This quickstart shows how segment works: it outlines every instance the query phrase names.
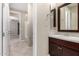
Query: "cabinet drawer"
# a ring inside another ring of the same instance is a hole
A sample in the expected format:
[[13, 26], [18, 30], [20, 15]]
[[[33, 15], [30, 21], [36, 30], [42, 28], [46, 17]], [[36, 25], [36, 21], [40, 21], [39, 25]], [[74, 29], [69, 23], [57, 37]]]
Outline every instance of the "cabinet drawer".
[[79, 52], [73, 50], [63, 47], [63, 56], [79, 56]]
[[68, 41], [64, 41], [63, 46], [69, 48], [79, 51], [79, 43], [70, 42]]
[[63, 42], [64, 44], [63, 40], [61, 40], [54, 38], [50, 38], [49, 41], [51, 44], [56, 44], [62, 46], [63, 46]]
[[55, 43], [61, 46], [63, 46], [64, 41], [62, 40], [58, 40], [57, 38], [57, 43]]
[[54, 38], [49, 38], [49, 42], [52, 43], [57, 43], [57, 40]]

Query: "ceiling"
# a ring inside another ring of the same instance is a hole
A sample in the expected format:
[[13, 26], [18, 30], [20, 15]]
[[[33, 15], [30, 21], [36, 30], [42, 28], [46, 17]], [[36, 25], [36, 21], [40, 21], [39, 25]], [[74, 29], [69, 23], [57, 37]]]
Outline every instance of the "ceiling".
[[26, 6], [29, 4], [25, 3], [10, 3], [10, 5], [9, 5], [11, 10], [13, 10], [23, 12], [27, 13], [28, 8], [27, 10], [28, 7]]

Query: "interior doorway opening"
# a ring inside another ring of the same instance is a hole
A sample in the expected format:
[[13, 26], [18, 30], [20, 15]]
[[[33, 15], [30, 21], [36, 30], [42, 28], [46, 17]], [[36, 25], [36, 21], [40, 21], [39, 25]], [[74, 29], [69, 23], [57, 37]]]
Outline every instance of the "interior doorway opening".
[[[33, 36], [32, 33], [32, 32], [33, 31], [32, 28], [31, 22], [28, 20], [28, 15], [27, 17], [28, 13], [28, 4], [26, 3], [10, 3], [9, 6], [9, 19], [10, 17], [9, 22], [9, 34], [10, 38], [9, 43], [9, 54], [12, 56], [32, 56], [33, 52], [32, 54], [32, 48], [33, 44], [32, 46], [32, 40], [33, 38], [30, 39], [30, 37], [29, 33], [31, 33], [31, 38]], [[30, 30], [29, 32], [29, 28], [31, 31], [32, 30], [31, 32]]]

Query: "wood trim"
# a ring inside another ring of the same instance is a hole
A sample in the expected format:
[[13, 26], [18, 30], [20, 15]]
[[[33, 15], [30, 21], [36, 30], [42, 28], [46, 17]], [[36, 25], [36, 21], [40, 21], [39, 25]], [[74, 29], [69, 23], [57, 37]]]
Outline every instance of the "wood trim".
[[66, 3], [58, 7], [58, 32], [79, 32], [79, 3], [77, 3], [78, 5], [78, 30], [61, 30], [60, 27], [60, 8], [61, 8], [70, 4], [72, 3]]
[[53, 27], [56, 27], [56, 9], [53, 9], [50, 11], [51, 13], [54, 12], [54, 18], [53, 23]]
[[79, 30], [79, 2], [78, 4], [78, 32]]

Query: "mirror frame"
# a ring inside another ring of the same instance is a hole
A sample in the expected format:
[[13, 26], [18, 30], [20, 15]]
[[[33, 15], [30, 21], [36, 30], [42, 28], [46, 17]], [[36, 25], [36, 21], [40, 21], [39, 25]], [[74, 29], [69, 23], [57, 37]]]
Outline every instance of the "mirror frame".
[[79, 32], [79, 3], [77, 3], [78, 5], [78, 15], [77, 13], [78, 17], [78, 30], [61, 30], [60, 27], [60, 14], [61, 16], [60, 8], [64, 7], [70, 4], [73, 4], [71, 3], [66, 3], [58, 7], [58, 32]]
[[[56, 27], [56, 9], [55, 8], [51, 10], [50, 13], [54, 12], [53, 18], [54, 17], [52, 20], [53, 20], [53, 27]], [[50, 20], [51, 20], [51, 19], [50, 18]]]

